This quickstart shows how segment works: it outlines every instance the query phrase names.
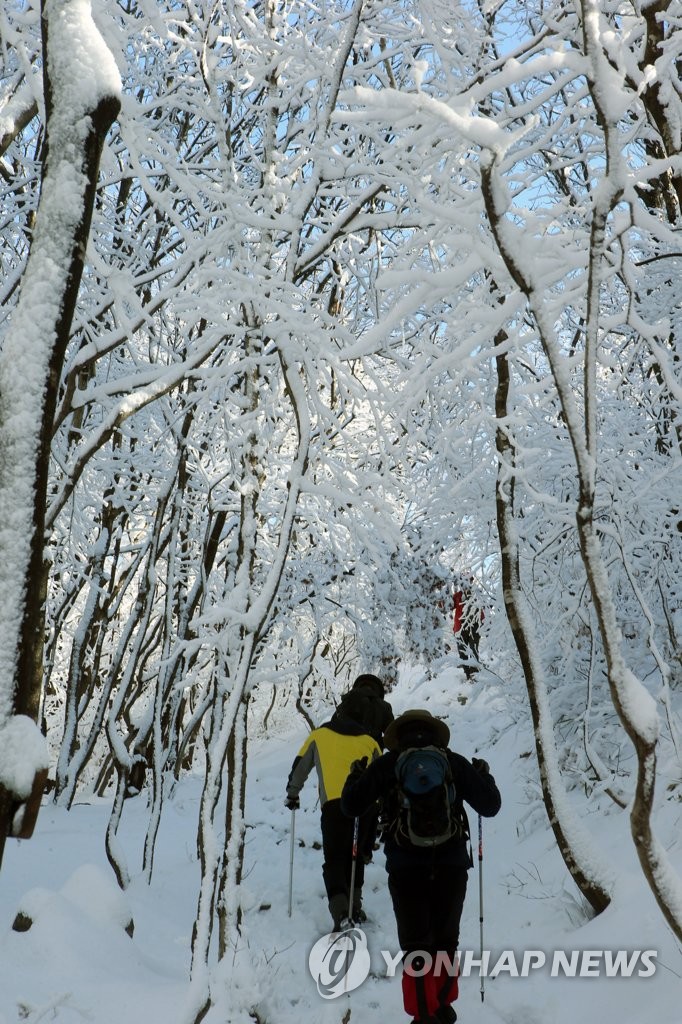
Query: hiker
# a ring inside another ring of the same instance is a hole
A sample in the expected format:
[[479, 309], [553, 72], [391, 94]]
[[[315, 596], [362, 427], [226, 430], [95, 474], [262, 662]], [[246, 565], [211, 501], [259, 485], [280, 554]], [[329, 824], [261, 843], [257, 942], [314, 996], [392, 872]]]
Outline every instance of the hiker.
[[[337, 710], [337, 717], [349, 717], [363, 726], [368, 734], [374, 738], [382, 751], [384, 747], [384, 734], [394, 717], [390, 703], [384, 699], [384, 685], [377, 676], [365, 673], [356, 678], [350, 690], [342, 699]], [[378, 849], [377, 838], [379, 827], [379, 809], [377, 804], [375, 809], [369, 812], [363, 823], [363, 838], [359, 846], [359, 853], [366, 865], [371, 862], [375, 848]]]
[[461, 577], [459, 582], [455, 584], [453, 599], [453, 632], [456, 638], [457, 648], [460, 659], [463, 663], [465, 675], [469, 678], [478, 671], [480, 635], [480, 627], [484, 620], [484, 612], [475, 598], [473, 587], [476, 578], [471, 577]]
[[[286, 807], [294, 811], [300, 807], [299, 794], [313, 766], [317, 769], [320, 805], [323, 858], [323, 878], [334, 930], [338, 931], [367, 919], [362, 904], [365, 859], [362, 855], [355, 856], [355, 871], [352, 906], [349, 899], [354, 847], [354, 824], [341, 810], [341, 791], [353, 761], [364, 758], [366, 762], [380, 757], [381, 749], [362, 723], [352, 717], [348, 707], [342, 711], [339, 707], [329, 721], [311, 732], [293, 762], [286, 789]], [[377, 820], [374, 808], [369, 808], [369, 813], [359, 817], [358, 851], [364, 850]]]
[[342, 717], [349, 717], [363, 725], [368, 734], [374, 738], [380, 748], [384, 748], [384, 732], [394, 717], [390, 703], [385, 700], [385, 693], [383, 684], [377, 676], [365, 672], [356, 678], [350, 690], [342, 697], [337, 713]]
[[460, 922], [467, 885], [467, 873], [472, 865], [464, 800], [479, 814], [492, 817], [500, 810], [501, 798], [486, 761], [476, 758], [470, 760], [448, 749], [449, 726], [425, 710], [409, 710], [398, 717], [386, 730], [385, 741], [389, 751], [371, 763], [361, 760], [354, 763], [341, 795], [342, 810], [348, 815], [361, 815], [379, 799], [391, 824], [384, 834], [386, 866], [400, 945], [405, 961], [402, 980], [404, 1009], [420, 1024], [450, 1024], [457, 1019], [452, 1003], [458, 996], [458, 978], [442, 969], [443, 956], [452, 964], [458, 947]]

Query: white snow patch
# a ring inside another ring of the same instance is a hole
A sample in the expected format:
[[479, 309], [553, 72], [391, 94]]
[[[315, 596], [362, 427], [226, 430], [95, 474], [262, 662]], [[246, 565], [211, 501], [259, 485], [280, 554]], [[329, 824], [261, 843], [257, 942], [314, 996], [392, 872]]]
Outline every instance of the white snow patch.
[[25, 800], [30, 796], [36, 773], [49, 767], [49, 754], [46, 740], [33, 720], [27, 716], [19, 715], [9, 718], [0, 729], [0, 784], [20, 800]]

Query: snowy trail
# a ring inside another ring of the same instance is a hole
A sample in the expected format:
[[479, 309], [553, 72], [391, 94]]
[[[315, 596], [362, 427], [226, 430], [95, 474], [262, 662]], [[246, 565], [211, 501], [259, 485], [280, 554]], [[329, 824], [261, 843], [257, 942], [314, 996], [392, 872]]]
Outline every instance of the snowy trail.
[[[682, 959], [635, 867], [623, 816], [593, 814], [587, 824], [622, 873], [626, 898], [594, 921], [588, 921], [548, 830], [534, 780], [531, 736], [509, 714], [506, 698], [494, 677], [470, 687], [453, 668], [429, 684], [412, 673], [391, 697], [396, 712], [424, 705], [448, 720], [452, 746], [467, 756], [486, 756], [503, 794], [502, 812], [484, 823], [484, 940], [494, 963], [502, 951], [514, 951], [520, 966], [524, 950], [544, 950], [550, 964], [554, 950], [657, 949], [661, 965], [652, 978], [551, 977], [549, 967], [515, 978], [508, 969], [485, 979], [485, 1002], [481, 1003], [479, 974], [460, 979], [459, 1024], [645, 1024], [681, 1024], [679, 993]], [[122, 1024], [181, 1024], [198, 879], [195, 837], [200, 779], [183, 780], [165, 810], [151, 888], [137, 877], [126, 894], [118, 892], [102, 844], [110, 804], [104, 799], [75, 806], [70, 814], [49, 804], [42, 808], [35, 837], [26, 843], [9, 842], [0, 879], [0, 1024]], [[297, 720], [251, 744], [243, 898], [245, 925], [243, 944], [224, 960], [214, 979], [214, 1004], [204, 1024], [253, 1024], [255, 1007], [262, 1024], [341, 1024], [350, 1009], [349, 1024], [409, 1024], [403, 1009], [399, 974], [388, 978], [382, 952], [397, 955], [397, 940], [381, 851], [368, 866], [364, 894], [369, 920], [365, 929], [372, 973], [357, 990], [333, 1000], [322, 1000], [307, 967], [310, 948], [331, 926], [322, 883], [319, 816], [313, 779], [306, 784], [297, 818], [292, 917], [287, 916], [290, 813], [284, 807], [284, 786], [291, 762], [307, 731]], [[147, 813], [144, 798], [127, 802], [120, 838], [134, 874], [139, 870]], [[473, 869], [462, 922], [461, 946], [478, 956], [479, 934], [478, 877]], [[18, 907], [31, 908], [36, 922], [28, 932], [10, 930]], [[128, 913], [136, 923], [132, 940], [122, 928]]]

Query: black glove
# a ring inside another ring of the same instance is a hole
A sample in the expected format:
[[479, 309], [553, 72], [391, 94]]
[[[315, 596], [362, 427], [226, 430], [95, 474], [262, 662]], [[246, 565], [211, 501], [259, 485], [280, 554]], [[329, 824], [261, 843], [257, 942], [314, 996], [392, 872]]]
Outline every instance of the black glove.
[[293, 796], [287, 795], [285, 802], [285, 806], [290, 810], [296, 810], [300, 808], [300, 801], [298, 796]]
[[368, 763], [368, 757], [364, 756], [362, 759], [358, 759], [353, 761], [350, 766], [349, 776], [359, 776], [363, 774], [367, 767]]
[[487, 761], [483, 759], [479, 758], [472, 758], [471, 762], [474, 769], [481, 775], [487, 775], [490, 771], [490, 767]]

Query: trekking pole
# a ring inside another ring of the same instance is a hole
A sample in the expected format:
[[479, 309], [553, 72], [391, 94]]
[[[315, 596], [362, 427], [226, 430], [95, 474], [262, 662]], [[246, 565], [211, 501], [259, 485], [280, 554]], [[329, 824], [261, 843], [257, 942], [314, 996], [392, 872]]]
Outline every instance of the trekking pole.
[[292, 916], [293, 874], [295, 839], [295, 808], [292, 808], [291, 813], [290, 846], [289, 886], [288, 897], [288, 917]]
[[352, 912], [354, 896], [356, 868], [357, 862], [358, 850], [359, 818], [357, 815], [354, 819], [353, 831], [352, 854], [352, 862], [350, 883], [349, 896], [349, 907], [348, 916], [352, 919]]
[[481, 1000], [483, 1003], [485, 994], [484, 983], [485, 973], [483, 969], [483, 923], [484, 919], [483, 900], [483, 849], [482, 826], [482, 818], [480, 814], [478, 817], [478, 850], [479, 872], [479, 918], [480, 936], [481, 982], [480, 990]]

